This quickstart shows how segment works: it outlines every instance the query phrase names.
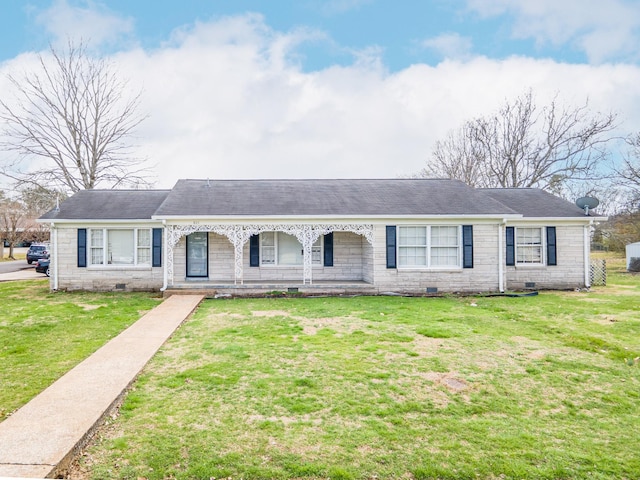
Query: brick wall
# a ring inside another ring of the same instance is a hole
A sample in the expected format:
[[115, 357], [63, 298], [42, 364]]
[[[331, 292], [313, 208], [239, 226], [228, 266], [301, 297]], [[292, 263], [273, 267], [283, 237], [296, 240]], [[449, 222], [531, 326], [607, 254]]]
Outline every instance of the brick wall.
[[535, 286], [528, 288], [545, 289], [566, 289], [581, 288], [585, 286], [584, 253], [584, 228], [581, 224], [572, 226], [556, 226], [557, 266], [512, 266], [506, 267], [506, 289], [511, 290], [520, 290], [526, 288], [526, 283], [535, 283]]
[[[153, 268], [149, 266], [142, 267], [112, 266], [90, 266], [81, 268], [77, 267], [77, 228], [57, 228], [58, 257], [57, 255], [58, 289], [63, 290], [82, 290], [109, 291], [123, 289], [127, 291], [142, 290], [159, 290], [163, 283], [163, 267]], [[52, 254], [52, 261], [51, 270], [55, 268], [54, 263], [55, 259]], [[52, 286], [55, 279], [51, 278]]]
[[[353, 281], [363, 280], [363, 244], [369, 244], [362, 236], [348, 232], [334, 232], [334, 267], [313, 266], [312, 280]], [[209, 280], [213, 283], [233, 283], [235, 266], [234, 253], [234, 247], [226, 237], [213, 233], [209, 233]], [[244, 280], [251, 281], [297, 281], [302, 282], [303, 274], [303, 266], [297, 266], [289, 267], [271, 266], [251, 267], [249, 263], [249, 242], [244, 245], [243, 256], [243, 272]], [[182, 237], [174, 251], [174, 282], [182, 282], [186, 281], [186, 237]]]
[[437, 288], [438, 293], [445, 292], [474, 292], [495, 291], [499, 289], [498, 251], [498, 225], [474, 225], [473, 233], [474, 241], [474, 268], [466, 269], [461, 268], [444, 270], [432, 269], [410, 269], [402, 268], [388, 269], [386, 261], [386, 233], [384, 225], [375, 225], [375, 252], [373, 258], [374, 265], [375, 283], [380, 292], [388, 291], [392, 292], [421, 294], [426, 293], [426, 288]]
[[[504, 251], [498, 252], [498, 229], [503, 227], [496, 224], [479, 223], [474, 226], [474, 269], [386, 269], [386, 237], [384, 224], [374, 225], [374, 246], [370, 245], [364, 237], [350, 232], [334, 232], [334, 267], [314, 266], [312, 280], [363, 281], [375, 284], [375, 291], [422, 294], [429, 288], [436, 288], [438, 292], [476, 292], [497, 291], [499, 287], [499, 261], [504, 265]], [[58, 227], [58, 288], [65, 290], [115, 290], [124, 285], [124, 290], [159, 290], [163, 283], [163, 268], [117, 266], [77, 268], [77, 228]], [[535, 283], [535, 289], [562, 289], [584, 287], [584, 227], [580, 225], [556, 225], [558, 266], [529, 266], [505, 267], [505, 287], [509, 290], [526, 289], [526, 283]], [[234, 283], [234, 248], [225, 236], [209, 233], [209, 281], [217, 283]], [[302, 267], [249, 267], [249, 243], [244, 247], [244, 279], [251, 281], [302, 281]], [[181, 284], [186, 278], [186, 240], [184, 236], [174, 248], [174, 281]]]

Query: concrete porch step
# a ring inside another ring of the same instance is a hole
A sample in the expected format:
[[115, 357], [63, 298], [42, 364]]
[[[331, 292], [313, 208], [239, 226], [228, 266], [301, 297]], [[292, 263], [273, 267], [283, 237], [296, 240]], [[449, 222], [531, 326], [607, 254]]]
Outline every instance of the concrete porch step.
[[203, 295], [208, 298], [259, 296], [306, 296], [329, 295], [353, 295], [357, 294], [372, 295], [377, 293], [377, 288], [373, 285], [364, 281], [338, 282], [321, 281], [310, 284], [303, 284], [297, 281], [289, 282], [245, 282], [241, 284], [206, 282], [185, 282], [170, 287], [164, 291], [164, 296], [168, 297], [173, 295], [192, 294]]

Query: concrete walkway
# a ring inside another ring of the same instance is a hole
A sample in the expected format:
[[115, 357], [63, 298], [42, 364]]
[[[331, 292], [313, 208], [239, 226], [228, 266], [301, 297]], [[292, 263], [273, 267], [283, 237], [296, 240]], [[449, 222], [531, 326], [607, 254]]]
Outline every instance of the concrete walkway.
[[105, 415], [120, 399], [127, 388], [155, 353], [202, 301], [203, 295], [174, 295], [167, 299], [118, 336], [114, 338], [77, 366], [0, 424], [0, 477], [19, 477], [42, 478], [54, 476], [63, 471], [76, 454], [88, 440]]

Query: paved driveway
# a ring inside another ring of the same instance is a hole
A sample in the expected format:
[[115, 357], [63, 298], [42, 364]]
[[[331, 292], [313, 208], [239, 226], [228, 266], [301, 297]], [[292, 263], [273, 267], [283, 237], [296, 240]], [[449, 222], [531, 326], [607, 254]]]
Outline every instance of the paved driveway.
[[[20, 280], [37, 279], [42, 279], [47, 278], [44, 274], [35, 272], [34, 265], [27, 265], [26, 260], [19, 260], [15, 262], [0, 262], [0, 281]], [[2, 268], [7, 264], [12, 264], [16, 263], [20, 265], [6, 267], [6, 270]]]
[[26, 269], [31, 269], [36, 265], [28, 265], [25, 259], [21, 260], [7, 261], [0, 262], [0, 274], [15, 272]]

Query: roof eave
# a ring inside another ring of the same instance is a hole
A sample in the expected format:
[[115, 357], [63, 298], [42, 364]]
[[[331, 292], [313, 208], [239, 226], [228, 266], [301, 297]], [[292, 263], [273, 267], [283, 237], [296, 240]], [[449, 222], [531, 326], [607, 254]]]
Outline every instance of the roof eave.
[[349, 220], [347, 221], [362, 220], [401, 219], [430, 218], [445, 219], [492, 219], [501, 220], [506, 218], [513, 219], [519, 219], [524, 218], [519, 214], [510, 214], [506, 215], [502, 214], [407, 214], [397, 215], [391, 214], [369, 215], [255, 215], [249, 214], [247, 215], [153, 215], [151, 219], [161, 221], [226, 221], [238, 220], [243, 221], [257, 219], [262, 221], [285, 220]]

